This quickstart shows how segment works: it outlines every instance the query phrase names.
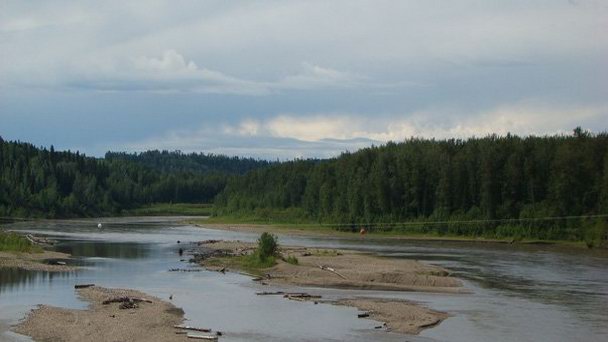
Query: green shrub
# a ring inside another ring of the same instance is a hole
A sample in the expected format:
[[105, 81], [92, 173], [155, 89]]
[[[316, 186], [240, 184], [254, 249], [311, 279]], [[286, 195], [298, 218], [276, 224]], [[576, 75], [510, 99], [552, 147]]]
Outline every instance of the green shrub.
[[288, 263], [294, 265], [298, 265], [299, 263], [299, 259], [298, 261], [297, 257], [290, 255], [284, 260]]
[[278, 249], [278, 241], [277, 237], [270, 233], [264, 232], [258, 240], [258, 245], [256, 253], [262, 261], [270, 257], [275, 257], [277, 253]]

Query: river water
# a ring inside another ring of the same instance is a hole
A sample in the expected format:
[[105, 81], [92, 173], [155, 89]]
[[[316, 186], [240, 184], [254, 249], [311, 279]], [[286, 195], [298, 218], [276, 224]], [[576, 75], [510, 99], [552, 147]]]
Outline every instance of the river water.
[[321, 289], [306, 289], [308, 293], [320, 294], [327, 298], [351, 296], [372, 296], [401, 298], [415, 301], [437, 310], [448, 312], [451, 316], [438, 326], [424, 331], [418, 337], [373, 330], [377, 322], [356, 318], [356, 308], [289, 301], [275, 296], [256, 296], [255, 292], [271, 289], [253, 282], [246, 276], [213, 272], [168, 272], [172, 268], [193, 267], [179, 257], [178, 248], [186, 248], [190, 242], [211, 239], [236, 239], [252, 242], [258, 237], [254, 234], [200, 228], [179, 223], [180, 218], [117, 218], [100, 220], [105, 224], [102, 230], [97, 229], [97, 221], [53, 221], [22, 223], [9, 228], [57, 238], [56, 250], [73, 254], [76, 262], [84, 268], [76, 272], [54, 273], [0, 270], [0, 341], [30, 341], [7, 330], [39, 303], [72, 308], [86, 308], [86, 303], [78, 299], [73, 288], [74, 284], [91, 283], [107, 287], [133, 288], [167, 300], [173, 294], [173, 304], [184, 309], [189, 325], [206, 327], [225, 332], [222, 341], [531, 341], [608, 341], [608, 254], [600, 251], [562, 250], [546, 246], [512, 246], [496, 244], [362, 239], [356, 235], [351, 238], [278, 236], [281, 244], [355, 249], [372, 252], [389, 257], [414, 259], [446, 267], [462, 280], [470, 294], [439, 294]]

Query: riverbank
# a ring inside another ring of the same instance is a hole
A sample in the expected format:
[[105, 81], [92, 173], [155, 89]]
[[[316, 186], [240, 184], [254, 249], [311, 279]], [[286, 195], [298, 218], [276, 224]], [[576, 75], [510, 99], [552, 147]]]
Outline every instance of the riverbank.
[[70, 254], [44, 250], [41, 252], [36, 252], [32, 253], [24, 252], [0, 252], [0, 268], [13, 268], [31, 271], [58, 272], [68, 272], [76, 270], [78, 267], [67, 265], [70, 258]]
[[[199, 227], [228, 231], [245, 232], [259, 234], [263, 232], [299, 236], [322, 237], [327, 236], [344, 238], [349, 237], [360, 236], [359, 233], [340, 231], [333, 229], [329, 226], [316, 225], [310, 224], [303, 225], [297, 224], [279, 224], [238, 223], [222, 222], [217, 218], [208, 219], [186, 220], [186, 223]], [[578, 250], [582, 249], [589, 250], [584, 241], [543, 240], [521, 239], [505, 238], [501, 239], [466, 236], [458, 236], [427, 234], [419, 234], [395, 232], [367, 232], [362, 238], [373, 240], [378, 240], [385, 239], [392, 240], [425, 241], [465, 242], [480, 243], [491, 243], [507, 245], [520, 245], [533, 246], [537, 245], [548, 246]], [[599, 250], [606, 250], [606, 248], [596, 248]]]
[[[90, 342], [103, 341], [133, 341], [168, 342], [189, 340], [185, 334], [176, 334], [175, 325], [181, 324], [184, 320], [184, 312], [170, 303], [134, 290], [110, 289], [95, 286], [76, 290], [79, 296], [90, 303], [88, 309], [84, 310], [68, 309], [42, 305], [30, 312], [26, 319], [14, 327], [13, 331], [33, 338], [40, 341]], [[121, 303], [102, 304], [107, 300], [121, 297], [129, 297], [136, 300], [137, 306], [134, 308], [120, 309]]]

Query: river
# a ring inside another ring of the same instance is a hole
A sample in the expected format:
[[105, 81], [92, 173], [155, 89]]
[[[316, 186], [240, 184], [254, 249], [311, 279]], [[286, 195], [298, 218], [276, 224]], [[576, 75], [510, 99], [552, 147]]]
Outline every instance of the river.
[[133, 288], [167, 300], [173, 294], [173, 304], [184, 309], [189, 325], [208, 327], [225, 333], [222, 341], [535, 341], [608, 341], [608, 254], [604, 251], [566, 250], [548, 246], [528, 246], [476, 243], [366, 239], [355, 235], [351, 238], [287, 236], [279, 234], [279, 242], [288, 245], [299, 245], [362, 250], [389, 257], [413, 259], [446, 267], [462, 280], [470, 294], [445, 294], [319, 289], [306, 289], [328, 298], [360, 295], [400, 298], [416, 301], [436, 310], [448, 312], [451, 316], [438, 326], [424, 331], [418, 337], [373, 330], [376, 322], [356, 318], [357, 309], [348, 307], [296, 302], [273, 296], [256, 296], [255, 292], [269, 289], [240, 274], [209, 272], [168, 272], [172, 268], [192, 267], [178, 255], [179, 248], [186, 248], [190, 242], [211, 239], [236, 239], [253, 242], [258, 236], [249, 233], [205, 229], [179, 223], [182, 218], [106, 218], [100, 231], [95, 220], [28, 222], [14, 225], [9, 228], [48, 236], [58, 240], [55, 250], [74, 254], [75, 263], [83, 267], [80, 271], [63, 273], [28, 272], [0, 269], [0, 341], [30, 341], [8, 329], [39, 303], [71, 308], [86, 308], [86, 304], [75, 296], [74, 284], [91, 283], [106, 287]]

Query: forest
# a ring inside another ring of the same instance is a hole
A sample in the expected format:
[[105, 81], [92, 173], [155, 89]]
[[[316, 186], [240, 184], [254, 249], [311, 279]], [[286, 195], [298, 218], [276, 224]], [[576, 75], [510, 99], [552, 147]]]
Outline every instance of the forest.
[[244, 173], [256, 167], [268, 166], [269, 162], [252, 159], [200, 154], [184, 154], [180, 152], [152, 151], [141, 153], [108, 153], [105, 158], [88, 157], [78, 152], [64, 151], [55, 151], [52, 145], [49, 149], [40, 148], [28, 143], [5, 141], [0, 136], [0, 217], [37, 217], [60, 218], [119, 214], [123, 211], [152, 203], [210, 203], [223, 188], [230, 177]]
[[244, 175], [230, 179], [215, 201], [215, 215], [259, 221], [276, 221], [325, 224], [342, 230], [383, 230], [458, 235], [576, 240], [605, 238], [608, 209], [608, 137], [607, 133], [593, 134], [577, 128], [571, 135], [517, 137], [512, 135], [466, 139], [432, 140], [413, 138], [402, 142], [367, 148], [322, 162], [301, 160], [290, 161], [251, 171]]

